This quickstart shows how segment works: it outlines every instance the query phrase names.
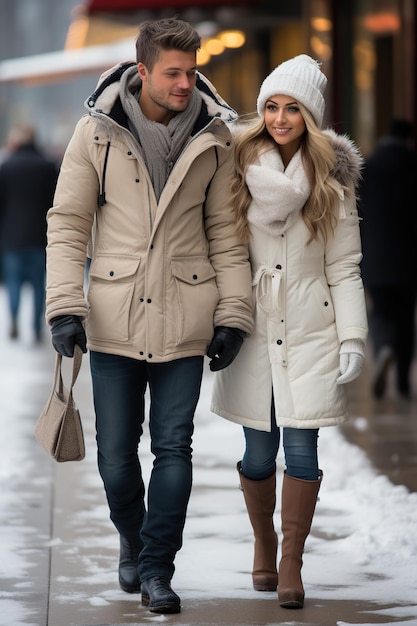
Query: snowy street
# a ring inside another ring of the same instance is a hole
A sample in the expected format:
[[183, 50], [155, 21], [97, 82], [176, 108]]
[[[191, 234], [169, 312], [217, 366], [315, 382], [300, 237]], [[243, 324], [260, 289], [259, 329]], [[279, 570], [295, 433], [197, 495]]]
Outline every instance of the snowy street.
[[[319, 457], [324, 476], [311, 532], [307, 541], [302, 572], [306, 597], [304, 609], [297, 611], [280, 608], [275, 593], [256, 593], [252, 588], [251, 573], [253, 553], [252, 533], [234, 465], [242, 456], [243, 436], [241, 428], [209, 412], [212, 375], [206, 367], [195, 423], [194, 448], [194, 482], [185, 530], [184, 545], [177, 558], [173, 587], [182, 599], [182, 614], [165, 616], [153, 614], [140, 605], [140, 596], [122, 592], [117, 584], [118, 537], [110, 521], [101, 481], [96, 467], [93, 412], [87, 354], [73, 393], [82, 415], [86, 442], [86, 459], [77, 463], [58, 464], [50, 460], [34, 439], [33, 428], [52, 386], [54, 355], [47, 328], [43, 344], [34, 345], [29, 328], [29, 294], [25, 293], [21, 339], [12, 342], [8, 337], [5, 293], [0, 286], [0, 611], [0, 626], [66, 626], [150, 624], [241, 626], [273, 625], [342, 626], [357, 624], [417, 625], [417, 493], [395, 484], [373, 467], [363, 449], [347, 441], [338, 427], [320, 430]], [[146, 433], [141, 448], [146, 480], [152, 460]], [[280, 531], [280, 484], [283, 468], [281, 450], [278, 467], [276, 527]]]

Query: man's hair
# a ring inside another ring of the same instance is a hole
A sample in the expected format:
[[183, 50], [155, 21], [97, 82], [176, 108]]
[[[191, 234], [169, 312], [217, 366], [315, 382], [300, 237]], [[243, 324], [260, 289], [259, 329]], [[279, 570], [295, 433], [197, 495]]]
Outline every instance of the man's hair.
[[201, 38], [197, 31], [188, 23], [176, 18], [168, 18], [166, 19], [145, 21], [140, 25], [138, 35], [136, 39], [136, 57], [137, 63], [141, 62], [145, 65], [148, 71], [152, 71], [154, 64], [158, 59], [162, 50], [178, 50], [186, 52], [193, 52], [198, 50], [201, 46]]
[[9, 147], [13, 149], [25, 145], [34, 145], [36, 137], [36, 132], [35, 128], [30, 124], [22, 123], [18, 124], [10, 129], [8, 134], [7, 141]]

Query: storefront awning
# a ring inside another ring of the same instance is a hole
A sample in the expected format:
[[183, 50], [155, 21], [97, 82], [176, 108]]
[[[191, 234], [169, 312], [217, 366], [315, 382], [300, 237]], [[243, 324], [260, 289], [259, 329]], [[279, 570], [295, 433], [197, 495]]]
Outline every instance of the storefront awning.
[[134, 41], [130, 38], [114, 43], [71, 50], [60, 51], [20, 58], [7, 60], [0, 63], [0, 83], [21, 83], [29, 85], [51, 83], [70, 79], [84, 74], [101, 72], [120, 62], [134, 60], [135, 54]]
[[174, 9], [188, 7], [231, 5], [240, 5], [254, 2], [254, 0], [164, 0], [88, 0], [85, 5], [86, 12], [90, 14], [97, 12], [106, 11], [116, 12], [146, 9], [172, 8]]

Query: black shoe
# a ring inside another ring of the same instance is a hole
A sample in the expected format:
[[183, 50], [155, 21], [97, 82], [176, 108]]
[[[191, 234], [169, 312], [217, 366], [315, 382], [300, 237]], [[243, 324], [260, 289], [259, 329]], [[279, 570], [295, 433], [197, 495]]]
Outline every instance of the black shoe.
[[181, 610], [181, 602], [179, 597], [171, 588], [169, 579], [164, 577], [156, 576], [148, 579], [142, 582], [142, 605], [147, 606], [149, 611], [157, 613], [179, 613]]
[[391, 365], [393, 361], [393, 351], [389, 346], [385, 346], [380, 351], [377, 357], [375, 367], [372, 386], [373, 393], [376, 398], [382, 398], [385, 392], [386, 386], [386, 379]]
[[397, 390], [399, 398], [405, 400], [410, 400], [411, 398], [411, 392], [410, 385], [406, 383], [399, 383], [397, 386]]
[[128, 593], [139, 593], [141, 590], [141, 582], [138, 573], [138, 560], [139, 554], [142, 548], [142, 545], [139, 539], [135, 540], [130, 540], [120, 535], [120, 549], [119, 572], [119, 583], [122, 590]]
[[17, 321], [14, 319], [13, 318], [9, 336], [12, 339], [18, 339], [19, 334], [18, 329]]

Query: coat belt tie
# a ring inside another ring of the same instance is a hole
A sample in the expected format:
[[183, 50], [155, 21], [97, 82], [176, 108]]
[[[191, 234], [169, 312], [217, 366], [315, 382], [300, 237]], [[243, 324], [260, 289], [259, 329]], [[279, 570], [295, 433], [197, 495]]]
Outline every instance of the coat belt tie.
[[253, 277], [252, 284], [255, 288], [255, 295], [256, 301], [259, 306], [265, 313], [269, 314], [275, 311], [276, 312], [281, 310], [281, 296], [280, 291], [282, 276], [282, 271], [276, 268], [269, 268], [265, 266], [261, 266], [257, 271]]

